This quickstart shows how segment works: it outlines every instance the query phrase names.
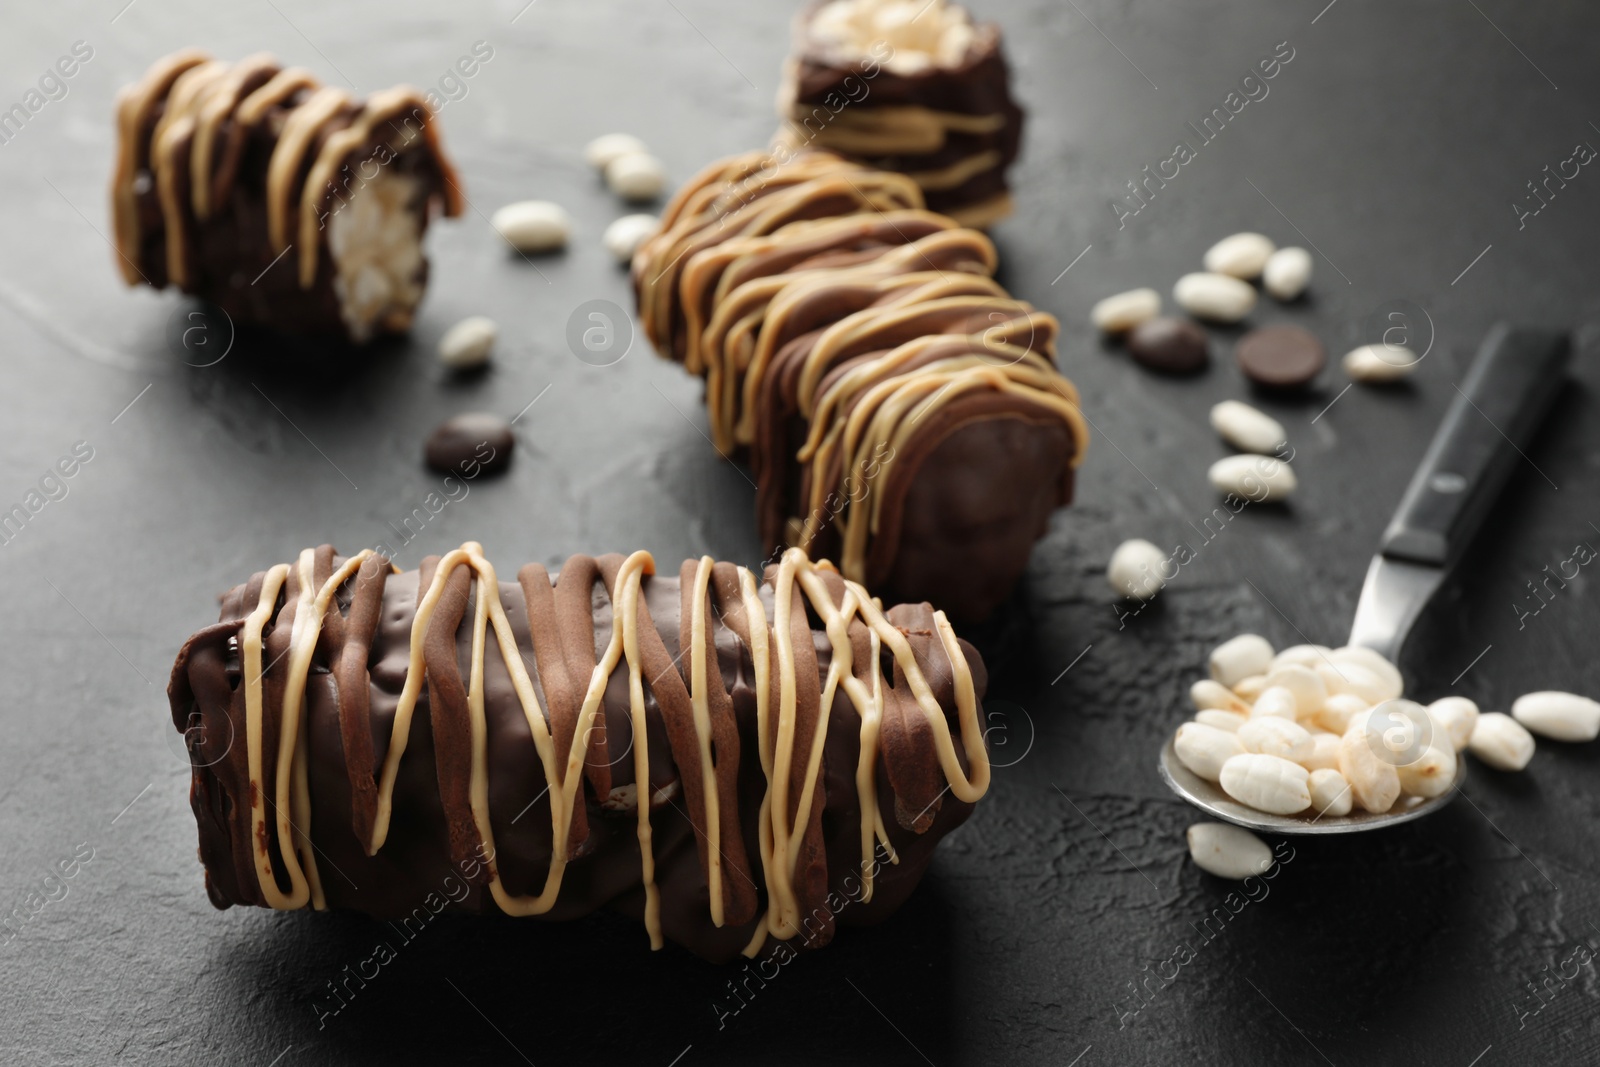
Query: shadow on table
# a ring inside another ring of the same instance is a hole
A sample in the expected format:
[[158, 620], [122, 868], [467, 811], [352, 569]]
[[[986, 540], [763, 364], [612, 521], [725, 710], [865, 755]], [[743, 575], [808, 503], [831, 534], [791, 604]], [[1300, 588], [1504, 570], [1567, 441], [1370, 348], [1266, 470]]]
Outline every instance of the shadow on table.
[[[1424, 821], [1369, 833], [1291, 839], [1293, 857], [1282, 863], [1269, 898], [1247, 905], [1237, 920], [1207, 924], [1222, 929], [1211, 941], [1199, 932], [1196, 945], [1213, 980], [1203, 999], [1206, 1011], [1221, 1012], [1243, 1030], [1254, 1024], [1280, 1026], [1282, 1015], [1333, 1062], [1350, 1062], [1371, 1051], [1375, 1040], [1398, 1054], [1414, 1036], [1429, 1031], [1423, 1020], [1445, 1020], [1460, 1011], [1451, 991], [1456, 985], [1436, 974], [1440, 959], [1470, 960], [1482, 952], [1467, 940], [1491, 927], [1483, 913], [1485, 898], [1504, 891], [1497, 881], [1510, 848], [1471, 805], [1461, 798]], [[1214, 905], [1226, 895], [1227, 884], [1210, 878], [1206, 901]], [[1260, 1053], [1259, 1038], [1241, 1038], [1237, 1053]]]
[[218, 979], [239, 987], [214, 993], [221, 1002], [242, 1004], [293, 1047], [280, 1064], [507, 1063], [567, 1064], [630, 1063], [708, 1063], [922, 1062], [918, 1051], [950, 1048], [953, 1014], [949, 902], [930, 876], [895, 916], [876, 928], [841, 928], [833, 945], [761, 974], [754, 964], [711, 965], [672, 945], [652, 954], [639, 923], [611, 914], [562, 923], [445, 914], [409, 941], [387, 923], [348, 913], [252, 916]]
[[291, 336], [252, 326], [233, 327], [231, 323], [220, 322], [216, 311], [197, 303], [187, 314], [200, 317], [183, 331], [191, 336], [184, 341], [182, 332], [169, 342], [191, 378], [208, 376], [245, 385], [253, 381], [265, 387], [285, 390], [307, 403], [314, 403], [317, 395], [342, 388], [394, 357], [411, 343], [404, 337], [385, 336], [361, 347], [342, 340]]

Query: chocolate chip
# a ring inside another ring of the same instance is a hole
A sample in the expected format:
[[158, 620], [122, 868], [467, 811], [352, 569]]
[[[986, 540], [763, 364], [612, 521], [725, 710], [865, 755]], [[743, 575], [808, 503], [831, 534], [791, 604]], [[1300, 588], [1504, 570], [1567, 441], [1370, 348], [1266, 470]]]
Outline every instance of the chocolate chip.
[[1134, 328], [1127, 337], [1126, 346], [1131, 357], [1144, 366], [1155, 371], [1174, 374], [1194, 373], [1204, 368], [1209, 360], [1208, 341], [1204, 330], [1190, 320], [1171, 317], [1159, 317], [1147, 321]]
[[1288, 390], [1306, 387], [1321, 371], [1326, 363], [1325, 348], [1317, 338], [1302, 328], [1286, 325], [1276, 325], [1255, 329], [1240, 339], [1236, 349], [1236, 355], [1241, 371], [1255, 383], [1267, 388]]
[[439, 472], [474, 477], [480, 474], [491, 474], [503, 470], [511, 463], [514, 441], [510, 424], [498, 415], [486, 413], [464, 413], [443, 422], [430, 434], [425, 445], [425, 459], [428, 466]]

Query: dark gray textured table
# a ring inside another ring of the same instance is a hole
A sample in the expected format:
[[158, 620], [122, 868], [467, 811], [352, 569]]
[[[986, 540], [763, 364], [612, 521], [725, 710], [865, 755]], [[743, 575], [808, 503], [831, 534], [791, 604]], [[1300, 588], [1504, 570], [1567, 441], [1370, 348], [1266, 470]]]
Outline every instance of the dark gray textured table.
[[[1510, 1064], [1595, 1062], [1600, 980], [1578, 947], [1600, 945], [1594, 747], [1543, 743], [1525, 775], [1474, 768], [1464, 796], [1435, 818], [1375, 835], [1300, 843], [1266, 896], [1203, 928], [1231, 887], [1195, 870], [1181, 841], [1192, 814], [1161, 787], [1154, 758], [1212, 644], [1247, 628], [1285, 644], [1342, 639], [1370, 550], [1481, 335], [1496, 317], [1573, 326], [1580, 341], [1573, 382], [1457, 581], [1425, 619], [1404, 667], [1418, 695], [1460, 691], [1493, 708], [1532, 688], [1598, 689], [1595, 581], [1585, 568], [1533, 615], [1529, 589], [1585, 541], [1600, 545], [1600, 444], [1593, 337], [1600, 174], [1587, 165], [1535, 216], [1511, 207], [1580, 143], [1600, 144], [1599, 11], [1574, 3], [1207, 0], [1183, 5], [994, 0], [1031, 118], [1013, 218], [998, 229], [1006, 285], [1066, 323], [1062, 360], [1098, 430], [1073, 509], [1058, 515], [1008, 616], [983, 637], [994, 675], [995, 786], [894, 922], [841, 939], [735, 1002], [724, 973], [673, 949], [651, 955], [633, 922], [437, 921], [319, 1030], [314, 1002], [392, 931], [358, 916], [213, 911], [202, 892], [184, 763], [163, 702], [166, 671], [182, 638], [214, 617], [216, 593], [307, 544], [372, 545], [435, 485], [418, 461], [422, 435], [443, 416], [466, 409], [522, 410], [515, 469], [446, 508], [400, 556], [405, 565], [474, 537], [502, 564], [648, 546], [664, 562], [703, 552], [756, 563], [750, 486], [704, 442], [697, 384], [638, 345], [615, 367], [585, 366], [565, 344], [567, 315], [586, 299], [629, 300], [597, 238], [618, 207], [580, 161], [585, 140], [616, 128], [644, 135], [677, 179], [768, 134], [790, 5], [676, 1], [417, 4], [103, 2], [8, 6], [0, 39], [0, 104], [9, 107], [77, 39], [95, 55], [0, 153], [0, 502], [9, 508], [81, 440], [94, 456], [1, 552], [0, 912], [0, 1060], [9, 1063], [675, 1063], [745, 1062]], [[250, 345], [210, 369], [187, 368], [164, 340], [177, 297], [121, 287], [105, 239], [112, 93], [161, 53], [191, 42], [233, 58], [261, 48], [367, 91], [401, 81], [430, 85], [480, 38], [496, 53], [441, 118], [476, 210], [429, 234], [435, 279], [413, 338], [314, 372], [292, 342]], [[1213, 507], [1204, 468], [1225, 451], [1204, 423], [1212, 402], [1249, 393], [1227, 357], [1235, 331], [1215, 331], [1215, 366], [1197, 381], [1155, 380], [1094, 338], [1083, 320], [1095, 298], [1143, 283], [1166, 291], [1212, 241], [1246, 227], [1319, 250], [1305, 305], [1263, 304], [1251, 321], [1306, 324], [1337, 354], [1373, 337], [1365, 323], [1392, 301], [1411, 300], [1433, 324], [1434, 348], [1410, 386], [1348, 391], [1335, 370], [1304, 403], [1262, 402], [1289, 426], [1303, 488], [1288, 506], [1252, 508], [1207, 542], [1192, 527]], [[1112, 546], [1133, 535], [1198, 551], [1158, 603], [1120, 626], [1101, 573]], [[570, 251], [528, 266], [498, 247], [484, 216], [526, 196], [563, 202], [578, 224]], [[453, 383], [431, 357], [443, 328], [474, 312], [500, 320], [503, 340], [490, 375]], [[1210, 144], [1187, 131], [1283, 40], [1295, 58]], [[1120, 229], [1113, 202], [1182, 138], [1197, 157]], [[93, 851], [66, 882], [48, 872]]]

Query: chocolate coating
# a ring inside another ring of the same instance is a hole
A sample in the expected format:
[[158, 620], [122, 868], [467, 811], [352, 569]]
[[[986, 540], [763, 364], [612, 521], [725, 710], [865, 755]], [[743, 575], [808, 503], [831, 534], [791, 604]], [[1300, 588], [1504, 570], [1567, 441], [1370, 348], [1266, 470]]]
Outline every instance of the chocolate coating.
[[1255, 383], [1269, 389], [1292, 390], [1304, 388], [1312, 382], [1326, 365], [1326, 349], [1316, 337], [1300, 327], [1289, 325], [1273, 325], [1250, 331], [1239, 340], [1236, 350], [1236, 358], [1243, 373]]
[[[689, 721], [692, 586], [700, 563], [687, 561], [676, 576], [646, 576], [639, 584], [645, 738], [634, 735], [627, 662], [605, 675], [597, 726], [577, 737], [576, 707], [612, 637], [622, 556], [570, 559], [557, 578], [535, 564], [498, 586], [499, 600], [558, 746], [557, 757], [582, 744], [581, 798], [558, 896], [543, 918], [568, 919], [608, 907], [637, 916], [645, 911], [635, 810], [635, 751], [648, 751], [650, 822], [661, 928], [669, 938], [712, 960], [734, 959], [766, 919], [760, 824], [769, 781], [761, 761], [749, 603], [739, 599], [740, 572], [730, 564], [712, 564], [706, 619], [726, 923], [717, 927], [708, 916], [707, 802]], [[452, 571], [428, 625], [423, 686], [394, 783], [387, 835], [373, 854], [366, 846], [375, 817], [375, 784], [407, 680], [413, 621], [442, 561], [430, 556], [418, 572], [389, 574], [387, 562], [373, 556], [337, 589], [310, 660], [303, 723], [310, 826], [326, 905], [401, 920], [427, 905], [481, 913], [498, 910], [486, 884], [494, 876], [513, 894], [537, 893], [552, 859], [551, 795], [517, 692], [496, 645], [483, 658], [487, 809], [495, 844], [487, 857], [466, 807], [470, 757], [463, 678], [472, 664], [475, 598], [463, 569]], [[816, 948], [830, 941], [836, 927], [878, 922], [896, 908], [919, 880], [938, 840], [972, 811], [944, 783], [926, 722], [904, 713], [910, 693], [899, 667], [881, 682], [886, 694], [872, 792], [899, 864], [877, 863], [873, 893], [861, 889], [857, 769], [864, 738], [856, 704], [838, 689], [829, 709], [815, 800], [801, 829], [794, 889], [805, 923], [794, 936], [762, 946], [768, 952]], [[315, 583], [304, 586], [293, 567], [263, 632], [262, 765], [259, 780], [249, 766], [243, 648], [247, 623], [272, 575], [262, 572], [224, 596], [220, 622], [191, 636], [175, 661], [169, 691], [174, 724], [186, 736], [193, 766], [192, 796], [209, 896], [217, 907], [267, 903], [255, 871], [251, 810], [257, 782], [274, 780], [284, 687], [292, 669], [290, 609], [305, 590], [329, 584], [346, 561], [326, 545], [301, 559]], [[796, 601], [789, 631], [796, 636], [791, 807], [798, 795], [834, 647]], [[930, 607], [896, 606], [887, 615], [952, 727], [960, 682]], [[859, 619], [850, 626], [857, 678], [885, 670], [869, 657], [868, 631]], [[979, 698], [987, 681], [977, 652], [955, 642]], [[259, 842], [281, 889], [285, 869], [276, 838]], [[834, 605], [845, 595], [845, 583], [827, 569], [817, 571]], [[770, 586], [758, 594], [770, 621], [775, 604]], [[954, 754], [964, 773], [969, 763], [959, 745]]]
[[1192, 374], [1204, 369], [1209, 361], [1209, 343], [1205, 330], [1189, 319], [1173, 317], [1158, 317], [1139, 324], [1127, 335], [1126, 344], [1129, 355], [1138, 363], [1157, 372], [1171, 374]]
[[786, 65], [778, 110], [785, 123], [778, 136], [793, 146], [831, 149], [874, 166], [907, 174], [919, 181], [928, 208], [955, 217], [964, 224], [983, 229], [1012, 212], [1006, 171], [1019, 155], [1025, 114], [1010, 93], [1010, 74], [998, 25], [991, 23], [970, 24], [970, 41], [955, 62], [931, 62], [916, 70], [894, 69], [893, 51], [877, 40], [871, 50], [858, 55], [817, 35], [812, 24], [830, 0], [811, 0], [794, 20], [792, 56]]
[[[934, 445], [913, 476], [905, 478], [903, 503], [897, 511], [899, 546], [878, 584], [891, 599], [936, 596], [962, 618], [987, 618], [1004, 603], [1026, 568], [1033, 545], [1047, 533], [1051, 513], [1072, 502], [1075, 474], [1070, 458], [1073, 447], [1069, 431], [1057, 420], [1041, 413], [1031, 418], [1021, 413], [991, 418], [976, 413], [941, 439], [928, 438]], [[885, 531], [885, 541], [896, 531]]]
[[992, 277], [998, 255], [985, 236], [923, 209], [916, 185], [900, 175], [853, 165], [830, 152], [751, 153], [712, 164], [676, 194], [663, 215], [661, 230], [634, 256], [633, 271], [642, 328], [662, 354], [705, 377], [713, 443], [725, 456], [747, 460], [756, 477], [758, 526], [764, 543], [776, 550], [792, 545], [839, 561], [844, 575], [892, 598], [927, 600], [965, 621], [985, 618], [1009, 595], [1053, 509], [1067, 503], [1089, 434], [1074, 387], [1053, 366], [1059, 325], [1055, 318], [1008, 294]]
[[464, 471], [475, 462], [481, 467], [476, 473], [495, 474], [510, 466], [515, 442], [510, 424], [500, 416], [489, 413], [474, 412], [460, 414], [439, 424], [426, 439], [424, 454], [427, 465], [438, 472], [451, 474]]
[[[408, 329], [429, 271], [419, 245], [432, 213], [459, 214], [463, 205], [459, 185], [422, 95], [400, 88], [359, 100], [323, 85], [301, 68], [282, 68], [272, 56], [261, 53], [229, 65], [188, 48], [163, 58], [119, 94], [117, 158], [111, 193], [117, 264], [127, 283], [176, 288], [217, 305], [235, 322], [293, 334], [333, 336], [358, 342]], [[389, 232], [401, 219], [411, 228], [404, 240]], [[345, 229], [336, 245], [334, 228]]]

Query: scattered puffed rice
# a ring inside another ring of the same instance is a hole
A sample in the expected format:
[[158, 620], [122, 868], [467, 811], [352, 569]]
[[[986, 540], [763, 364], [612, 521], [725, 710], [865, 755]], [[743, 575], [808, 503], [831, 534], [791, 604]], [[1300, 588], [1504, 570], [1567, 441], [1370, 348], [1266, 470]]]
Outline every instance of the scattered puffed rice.
[[1236, 734], [1212, 727], [1193, 722], [1180, 725], [1173, 746], [1181, 763], [1200, 777], [1212, 782], [1218, 781], [1224, 762], [1245, 751]]
[[1190, 698], [1197, 710], [1220, 709], [1247, 715], [1250, 705], [1238, 697], [1229, 687], [1214, 679], [1202, 679], [1197, 681], [1190, 687]]
[[1317, 732], [1311, 734], [1312, 748], [1310, 754], [1298, 762], [1313, 772], [1324, 769], [1337, 769], [1339, 748], [1341, 740], [1340, 736], [1329, 732]]
[[1200, 724], [1210, 726], [1229, 732], [1237, 732], [1240, 727], [1249, 720], [1245, 715], [1235, 712], [1212, 708], [1198, 710], [1193, 720]]
[[1199, 868], [1217, 877], [1238, 880], [1265, 873], [1274, 863], [1272, 851], [1260, 838], [1241, 827], [1214, 822], [1191, 825], [1185, 833], [1191, 858]]
[[1427, 706], [1428, 713], [1447, 734], [1455, 751], [1459, 752], [1467, 747], [1480, 712], [1476, 703], [1465, 697], [1453, 696], [1439, 699]]
[[1479, 714], [1468, 747], [1472, 753], [1489, 766], [1502, 771], [1520, 771], [1526, 767], [1535, 751], [1535, 741], [1531, 734], [1513, 718], [1497, 711]]
[[1291, 719], [1266, 716], [1250, 718], [1237, 732], [1238, 740], [1246, 752], [1259, 753], [1278, 756], [1301, 764], [1312, 755], [1314, 745], [1311, 734]]
[[1222, 765], [1219, 783], [1228, 795], [1243, 804], [1272, 814], [1285, 815], [1297, 814], [1310, 806], [1311, 800], [1308, 785], [1309, 772], [1299, 764], [1275, 755], [1245, 753], [1233, 756]]
[[1420, 361], [1408, 348], [1381, 344], [1361, 346], [1347, 353], [1342, 362], [1345, 371], [1353, 380], [1368, 383], [1386, 383], [1400, 380], [1410, 375]]
[[1247, 677], [1232, 687], [1235, 694], [1243, 700], [1253, 704], [1266, 689], [1266, 675], [1258, 674]]
[[1270, 664], [1274, 654], [1272, 646], [1265, 638], [1255, 634], [1242, 634], [1216, 647], [1210, 655], [1209, 664], [1211, 677], [1223, 685], [1231, 687], [1251, 675], [1264, 675]]
[[1208, 479], [1216, 490], [1225, 494], [1231, 494], [1258, 503], [1281, 500], [1292, 494], [1297, 487], [1297, 479], [1289, 464], [1270, 456], [1247, 454], [1226, 457], [1214, 463], [1208, 471]]
[[1245, 280], [1252, 280], [1260, 276], [1276, 249], [1274, 242], [1262, 234], [1242, 231], [1219, 241], [1206, 252], [1203, 258], [1203, 265], [1207, 271]]
[[1278, 421], [1249, 405], [1239, 401], [1228, 400], [1217, 403], [1211, 410], [1209, 418], [1212, 427], [1227, 443], [1244, 452], [1271, 455], [1286, 442], [1286, 431]]
[[604, 232], [602, 242], [607, 251], [621, 263], [629, 263], [640, 245], [657, 231], [660, 220], [655, 216], [647, 214], [633, 214], [620, 217], [611, 223]]
[[465, 369], [478, 367], [487, 363], [497, 337], [497, 328], [494, 320], [483, 316], [473, 316], [462, 320], [450, 328], [440, 340], [438, 352], [440, 361], [446, 366], [456, 369]]
[[1326, 646], [1304, 644], [1288, 647], [1277, 654], [1271, 664], [1272, 669], [1291, 664], [1313, 668], [1320, 662], [1326, 659], [1332, 650]]
[[643, 152], [632, 152], [614, 158], [605, 168], [605, 179], [608, 186], [613, 192], [627, 200], [637, 202], [654, 200], [662, 193], [666, 179], [664, 167], [655, 157]]
[[1312, 808], [1322, 816], [1338, 817], [1348, 815], [1353, 807], [1353, 792], [1341, 773], [1336, 769], [1319, 768], [1310, 773], [1308, 782], [1312, 800]]
[[649, 150], [643, 141], [632, 135], [624, 133], [612, 133], [596, 138], [585, 147], [585, 158], [590, 166], [603, 171], [612, 161], [621, 156], [633, 153], [644, 153]]
[[1262, 275], [1262, 287], [1277, 300], [1288, 302], [1295, 299], [1302, 294], [1307, 287], [1312, 276], [1313, 262], [1311, 255], [1307, 250], [1297, 247], [1287, 247], [1276, 250], [1266, 262]]
[[[1209, 659], [1210, 678], [1196, 681], [1189, 692], [1197, 714], [1180, 728], [1174, 742], [1181, 762], [1196, 774], [1217, 782], [1236, 801], [1269, 813], [1343, 816], [1358, 808], [1376, 814], [1409, 809], [1427, 800], [1449, 794], [1458, 772], [1457, 741], [1477, 721], [1473, 750], [1484, 748], [1486, 761], [1525, 764], [1516, 734], [1521, 734], [1531, 755], [1533, 739], [1509, 716], [1478, 716], [1476, 705], [1464, 698], [1444, 698], [1428, 708], [1403, 698], [1403, 677], [1384, 656], [1366, 648], [1298, 645], [1276, 654], [1263, 636], [1246, 633], [1217, 646]], [[1561, 697], [1561, 707], [1577, 707], [1571, 694], [1533, 694], [1532, 704]]]
[[1103, 332], [1113, 334], [1125, 332], [1157, 316], [1161, 309], [1161, 297], [1155, 289], [1141, 288], [1112, 295], [1099, 301], [1090, 309], [1090, 323]]
[[1323, 679], [1330, 694], [1350, 693], [1359, 696], [1371, 706], [1392, 698], [1390, 688], [1386, 681], [1365, 666], [1349, 661], [1340, 663], [1324, 662], [1317, 665], [1314, 669]]
[[1382, 686], [1383, 699], [1398, 699], [1402, 694], [1404, 687], [1402, 675], [1396, 667], [1380, 654], [1371, 649], [1358, 646], [1344, 646], [1329, 653], [1328, 658], [1336, 664], [1355, 663], [1365, 668], [1378, 678]]
[[1277, 718], [1294, 722], [1299, 716], [1298, 704], [1293, 692], [1286, 687], [1266, 685], [1254, 699], [1250, 714], [1250, 718]]
[[1196, 272], [1182, 276], [1176, 284], [1173, 293], [1175, 301], [1186, 311], [1196, 317], [1222, 323], [1235, 323], [1246, 317], [1256, 304], [1256, 290], [1246, 282], [1225, 274]]
[[497, 210], [491, 220], [491, 226], [520, 253], [537, 253], [554, 251], [565, 247], [571, 230], [571, 222], [566, 210], [551, 201], [529, 201], [514, 202]]
[[1313, 715], [1313, 724], [1332, 733], [1342, 736], [1348, 729], [1354, 716], [1367, 711], [1372, 705], [1357, 695], [1346, 693], [1328, 695], [1322, 708]]
[[1112, 555], [1107, 570], [1107, 578], [1113, 589], [1123, 596], [1139, 600], [1150, 600], [1163, 588], [1165, 581], [1159, 572], [1167, 563], [1166, 554], [1151, 542], [1141, 539], [1130, 539], [1119, 545]]
[[1573, 742], [1590, 742], [1600, 735], [1600, 703], [1588, 698], [1571, 693], [1556, 691], [1538, 691], [1519, 697], [1512, 705], [1512, 717], [1530, 731], [1554, 740]]
[[1339, 770], [1351, 787], [1355, 801], [1366, 811], [1376, 814], [1388, 813], [1400, 795], [1401, 787], [1396, 767], [1379, 754], [1380, 740], [1362, 724], [1353, 724], [1341, 740]]
[[1292, 693], [1296, 717], [1303, 718], [1313, 715], [1325, 705], [1328, 695], [1325, 682], [1312, 668], [1295, 664], [1271, 667], [1266, 678], [1268, 688], [1283, 688]]
[[1429, 798], [1440, 796], [1452, 789], [1457, 771], [1457, 757], [1446, 736], [1437, 740], [1444, 743], [1431, 745], [1415, 761], [1396, 767], [1402, 791], [1408, 795]]

